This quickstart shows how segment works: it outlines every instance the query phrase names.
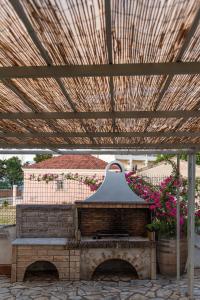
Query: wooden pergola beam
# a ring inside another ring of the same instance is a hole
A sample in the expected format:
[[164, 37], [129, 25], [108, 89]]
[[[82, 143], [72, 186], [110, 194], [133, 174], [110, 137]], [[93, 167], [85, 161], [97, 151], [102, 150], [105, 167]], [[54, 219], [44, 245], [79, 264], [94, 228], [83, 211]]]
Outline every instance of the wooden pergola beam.
[[[111, 4], [110, 0], [106, 0], [104, 1], [105, 9], [105, 17], [106, 35], [106, 42], [108, 57], [108, 61], [109, 65], [112, 65], [113, 63], [112, 38], [112, 28], [111, 9]], [[114, 112], [115, 108], [114, 91], [114, 86], [113, 77], [112, 75], [109, 79], [109, 85], [111, 104], [111, 112]], [[114, 117], [112, 120], [112, 124], [113, 132], [115, 132], [116, 128], [116, 121]]]
[[[189, 30], [186, 35], [184, 42], [177, 55], [175, 64], [176, 63], [180, 63], [185, 51], [188, 47], [193, 36], [198, 26], [200, 18], [200, 7], [197, 12]], [[170, 85], [173, 79], [173, 76], [177, 74], [166, 74], [170, 76], [167, 77], [167, 79], [164, 84], [159, 93], [158, 99], [156, 101], [154, 106], [154, 110], [157, 110], [158, 107]], [[149, 127], [150, 123], [150, 121], [148, 121], [145, 128], [146, 129]], [[184, 120], [183, 120], [179, 123], [184, 123]]]
[[106, 36], [106, 43], [107, 47], [108, 59], [109, 64], [113, 64], [113, 60], [112, 41], [112, 28], [111, 11], [111, 5], [110, 0], [104, 0], [105, 10], [105, 18]]
[[9, 154], [13, 155], [20, 154], [26, 154], [24, 155], [31, 154], [54, 154], [55, 151], [61, 155], [64, 154], [73, 154], [97, 155], [101, 154], [122, 155], [146, 155], [144, 154], [150, 155], [155, 154], [153, 155], [160, 154], [179, 154], [184, 151], [184, 153], [192, 153], [195, 151], [194, 150], [187, 148], [188, 149], [183, 149], [183, 151], [178, 150], [162, 149], [146, 149], [142, 150], [138, 149], [133, 150], [119, 149], [109, 149], [103, 150], [101, 149], [100, 151], [96, 149], [92, 150], [92, 149], [79, 150], [81, 149], [76, 150], [72, 149], [64, 149], [60, 150], [48, 149], [13, 149], [3, 148], [5, 149], [0, 149], [0, 154]]
[[58, 78], [91, 77], [100, 77], [123, 76], [141, 76], [164, 75], [182, 75], [186, 74], [190, 75], [195, 74], [200, 74], [200, 62], [169, 62], [167, 63], [147, 63], [125, 64], [115, 64], [93, 65], [76, 65], [48, 66], [44, 66], [8, 67], [0, 67], [0, 80], [6, 79], [23, 78]]
[[50, 138], [54, 137], [61, 138], [72, 138], [76, 137], [80, 138], [93, 137], [106, 137], [115, 138], [119, 137], [128, 138], [133, 138], [164, 137], [168, 138], [179, 137], [183, 137], [181, 138], [188, 137], [193, 138], [200, 137], [200, 132], [193, 132], [181, 131], [175, 132], [171, 131], [163, 132], [162, 131], [156, 132], [157, 131], [151, 132], [86, 132], [52, 132], [36, 132], [28, 133], [14, 132], [10, 132], [6, 131], [8, 132], [0, 132], [0, 138], [7, 137], [5, 138], [15, 137], [19, 139], [32, 138]]
[[200, 110], [195, 110], [191, 111], [187, 110], [176, 110], [174, 111], [119, 111], [111, 112], [107, 111], [101, 112], [28, 112], [4, 113], [0, 112], [0, 120], [6, 119], [9, 120], [22, 120], [41, 119], [45, 120], [52, 119], [80, 119], [111, 119], [115, 118], [122, 119], [128, 119], [126, 118], [134, 119], [147, 118], [151, 119], [156, 118], [154, 119], [161, 118], [184, 118], [186, 119], [191, 118], [200, 117]]
[[109, 144], [76, 144], [60, 143], [54, 144], [56, 143], [40, 143], [36, 144], [30, 143], [23, 143], [19, 144], [13, 143], [7, 143], [4, 142], [0, 143], [0, 148], [3, 149], [37, 149], [52, 149], [56, 150], [65, 149], [99, 149], [99, 151], [102, 149], [124, 149], [128, 150], [141, 149], [180, 149], [181, 152], [185, 149], [192, 149], [196, 151], [200, 149], [200, 143], [147, 143], [131, 143]]
[[[35, 108], [35, 107], [29, 100], [27, 96], [25, 96], [23, 92], [15, 86], [15, 84], [9, 80], [4, 80], [3, 82], [5, 86], [14, 92], [23, 102], [29, 109], [33, 111], [32, 114], [36, 113]], [[51, 120], [46, 120], [47, 125], [54, 131], [54, 130], [57, 131], [57, 127], [51, 122], [49, 121]], [[24, 123], [23, 126], [27, 130], [32, 133], [35, 133], [36, 131], [35, 129], [31, 129], [27, 126]], [[13, 120], [16, 122], [20, 125], [22, 124], [20, 122], [18, 118], [18, 120]], [[70, 144], [70, 140], [66, 137], [65, 138], [66, 142], [69, 142]], [[6, 134], [7, 136], [7, 133]]]
[[[46, 50], [41, 42], [38, 38], [37, 34], [34, 29], [20, 2], [21, 1], [9, 0], [15, 11], [27, 30], [33, 42], [38, 49], [42, 57], [48, 66], [47, 68], [52, 67], [53, 62], [49, 54]], [[65, 88], [63, 83], [60, 78], [62, 76], [58, 76], [59, 78], [53, 74], [52, 73], [51, 77], [55, 78], [57, 83], [69, 104], [74, 112], [76, 112], [76, 109], [74, 104], [69, 94]], [[87, 131], [87, 127], [81, 120], [80, 123], [83, 128], [85, 128], [86, 133]], [[91, 138], [90, 138], [93, 143], [96, 142]]]

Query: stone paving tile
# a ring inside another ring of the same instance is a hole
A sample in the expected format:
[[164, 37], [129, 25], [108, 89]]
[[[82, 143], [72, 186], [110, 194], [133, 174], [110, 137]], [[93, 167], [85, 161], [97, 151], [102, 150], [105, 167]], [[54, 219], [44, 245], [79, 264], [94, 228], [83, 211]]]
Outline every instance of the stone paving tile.
[[[0, 276], [0, 300], [146, 300], [150, 299], [159, 300], [186, 300], [188, 299], [185, 294], [187, 290], [187, 279], [184, 275], [180, 282], [181, 290], [180, 295], [177, 291], [176, 281], [167, 278], [159, 277], [158, 280], [141, 280], [119, 281], [115, 282], [111, 281], [84, 281], [76, 282], [62, 281], [48, 282], [42, 281], [18, 283], [11, 284], [8, 278]], [[200, 300], [200, 270], [196, 270], [195, 275], [195, 286], [194, 291], [196, 300]]]

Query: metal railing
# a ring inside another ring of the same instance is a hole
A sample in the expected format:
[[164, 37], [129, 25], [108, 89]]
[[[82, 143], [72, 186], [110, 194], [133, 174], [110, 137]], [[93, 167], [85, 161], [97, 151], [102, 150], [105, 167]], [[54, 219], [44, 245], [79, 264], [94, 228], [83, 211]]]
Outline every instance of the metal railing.
[[[0, 188], [0, 224], [15, 224], [16, 220], [16, 204], [64, 204], [73, 203], [76, 201], [80, 201], [85, 199], [94, 193], [96, 191], [91, 189], [93, 187], [79, 181], [70, 179], [65, 179], [63, 174], [56, 179], [46, 182], [43, 180], [24, 180], [24, 185], [20, 187], [13, 187]], [[145, 176], [144, 174], [143, 178], [148, 182], [156, 186], [168, 176]], [[196, 198], [200, 199], [200, 178], [197, 178], [196, 185], [197, 187]], [[95, 178], [99, 183], [103, 180], [102, 176], [96, 176]], [[84, 176], [82, 176], [83, 180], [84, 182]]]

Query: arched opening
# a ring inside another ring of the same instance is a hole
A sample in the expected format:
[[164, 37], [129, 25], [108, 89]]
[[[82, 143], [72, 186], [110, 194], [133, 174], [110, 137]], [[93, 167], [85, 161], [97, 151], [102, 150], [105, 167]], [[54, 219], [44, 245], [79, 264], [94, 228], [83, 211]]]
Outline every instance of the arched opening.
[[139, 279], [136, 271], [134, 267], [128, 262], [124, 260], [120, 259], [109, 259], [100, 264], [95, 270], [92, 277], [93, 280], [112, 281], [117, 281], [121, 280], [123, 281], [127, 281], [135, 279]]
[[41, 281], [39, 280], [47, 281], [58, 280], [59, 278], [59, 274], [55, 265], [47, 261], [36, 261], [27, 267], [24, 277], [24, 280], [27, 281]]

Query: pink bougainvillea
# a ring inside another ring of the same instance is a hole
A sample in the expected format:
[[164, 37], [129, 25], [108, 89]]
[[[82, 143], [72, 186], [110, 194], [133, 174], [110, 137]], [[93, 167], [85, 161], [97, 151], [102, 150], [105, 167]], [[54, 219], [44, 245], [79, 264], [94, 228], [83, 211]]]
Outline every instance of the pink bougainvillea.
[[184, 180], [180, 179], [178, 180], [176, 176], [170, 176], [166, 178], [157, 185], [150, 184], [143, 178], [130, 173], [129, 172], [126, 176], [127, 181], [131, 189], [137, 194], [144, 199], [150, 204], [149, 208], [152, 212], [152, 224], [150, 224], [151, 230], [159, 230], [159, 232], [168, 236], [174, 236], [176, 233], [177, 197], [177, 193], [179, 188], [180, 202], [180, 220], [181, 230], [183, 234], [185, 228], [187, 216], [187, 190], [185, 186], [186, 184]]

